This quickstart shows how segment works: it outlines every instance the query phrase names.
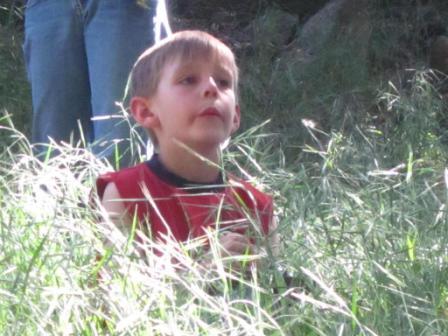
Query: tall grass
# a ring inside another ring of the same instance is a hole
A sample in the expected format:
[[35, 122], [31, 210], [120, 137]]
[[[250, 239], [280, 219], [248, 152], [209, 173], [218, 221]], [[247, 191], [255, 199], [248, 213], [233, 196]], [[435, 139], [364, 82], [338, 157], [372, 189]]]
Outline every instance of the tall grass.
[[[59, 155], [41, 163], [30, 154], [9, 150], [2, 153], [3, 160], [1, 188], [2, 192], [1, 261], [0, 322], [2, 333], [14, 335], [21, 334], [158, 334], [162, 335], [233, 334], [259, 335], [268, 330], [281, 330], [276, 322], [260, 301], [262, 291], [256, 277], [246, 280], [226, 271], [217, 254], [215, 267], [206, 268], [190, 256], [199, 243], [192, 241], [179, 250], [173, 242], [163, 246], [151, 241], [146, 242], [147, 254], [143, 261], [130, 239], [108, 222], [106, 216], [92, 205], [91, 193], [94, 177], [109, 167], [84, 150], [70, 147], [58, 147]], [[157, 248], [166, 252], [162, 258], [150, 252]], [[11, 129], [11, 136], [20, 136]]]
[[[187, 242], [180, 250], [173, 242], [163, 246], [148, 240], [149, 252], [142, 258], [132, 237], [123, 234], [109, 222], [91, 192], [95, 176], [112, 167], [82, 149], [69, 146], [58, 148], [60, 155], [42, 162], [35, 159], [24, 137], [12, 128], [4, 126], [1, 131], [11, 142], [1, 153], [2, 166], [0, 193], [1, 206], [0, 257], [0, 326], [2, 334], [74, 334], [97, 335], [105, 334], [160, 335], [443, 335], [448, 331], [448, 291], [447, 174], [441, 161], [436, 165], [409, 139], [400, 155], [387, 145], [391, 140], [380, 129], [360, 128], [351, 135], [336, 131], [328, 134], [305, 122], [304, 128], [315, 142], [305, 147], [303, 156], [288, 165], [275, 134], [263, 134], [263, 128], [251, 129], [234, 139], [225, 157], [236, 173], [264, 186], [275, 196], [281, 244], [278, 256], [264, 256], [248, 278], [231, 272], [225, 267], [226, 262], [215, 249], [208, 266], [201, 262], [200, 241]], [[396, 157], [395, 165], [389, 167], [384, 160], [392, 151]], [[149, 251], [163, 248], [166, 253], [162, 257]], [[210, 233], [212, 245], [217, 243], [215, 234]], [[444, 146], [436, 144], [442, 153]]]

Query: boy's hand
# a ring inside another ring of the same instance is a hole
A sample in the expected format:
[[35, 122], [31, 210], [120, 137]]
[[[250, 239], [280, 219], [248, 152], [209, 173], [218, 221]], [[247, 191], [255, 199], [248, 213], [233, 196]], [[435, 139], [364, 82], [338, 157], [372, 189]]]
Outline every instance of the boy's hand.
[[219, 240], [220, 244], [223, 249], [223, 256], [231, 256], [238, 255], [255, 254], [255, 248], [251, 242], [249, 238], [244, 235], [238, 233], [232, 232], [227, 232], [222, 234]]
[[[252, 260], [251, 256], [257, 253], [256, 247], [246, 235], [234, 232], [222, 232], [220, 235], [218, 244], [220, 248], [220, 253], [221, 257], [226, 258], [236, 256], [248, 256], [249, 258], [247, 261], [242, 259], [227, 260], [231, 263], [226, 263], [232, 271], [242, 271], [242, 268], [247, 271], [248, 270], [247, 266], [257, 263], [257, 260]], [[209, 250], [199, 263], [203, 266], [209, 268], [215, 264], [213, 253]]]

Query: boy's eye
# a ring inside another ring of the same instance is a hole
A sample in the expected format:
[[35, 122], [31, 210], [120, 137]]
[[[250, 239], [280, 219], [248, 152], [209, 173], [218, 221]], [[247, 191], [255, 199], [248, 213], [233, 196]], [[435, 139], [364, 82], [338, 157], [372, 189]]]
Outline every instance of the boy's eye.
[[231, 86], [231, 81], [227, 79], [221, 78], [222, 79], [217, 79], [217, 83], [220, 87], [227, 88]]
[[196, 83], [196, 77], [192, 76], [186, 76], [182, 78], [179, 82], [180, 84], [189, 85]]

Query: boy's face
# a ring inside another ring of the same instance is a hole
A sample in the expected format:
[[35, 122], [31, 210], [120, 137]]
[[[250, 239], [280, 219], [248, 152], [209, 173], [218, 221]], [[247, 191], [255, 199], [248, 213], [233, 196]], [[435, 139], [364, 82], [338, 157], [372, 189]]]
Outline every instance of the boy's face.
[[209, 59], [205, 57], [186, 62], [179, 58], [175, 58], [172, 62], [168, 62], [162, 70], [159, 84], [156, 92], [149, 100], [149, 108], [154, 115], [156, 122], [150, 127], [156, 136], [161, 151], [166, 143], [176, 140], [199, 152], [217, 149], [239, 126], [240, 120], [240, 114], [239, 107], [236, 102], [233, 73], [230, 62], [216, 57]]

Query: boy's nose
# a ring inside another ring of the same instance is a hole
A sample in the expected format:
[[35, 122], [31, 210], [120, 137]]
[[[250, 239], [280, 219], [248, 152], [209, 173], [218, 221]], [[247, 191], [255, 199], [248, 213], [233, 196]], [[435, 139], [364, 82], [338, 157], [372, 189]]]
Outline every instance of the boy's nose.
[[217, 94], [217, 85], [215, 79], [212, 77], [210, 77], [205, 84], [204, 91], [204, 96], [207, 97], [212, 96], [216, 96]]

